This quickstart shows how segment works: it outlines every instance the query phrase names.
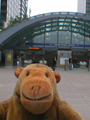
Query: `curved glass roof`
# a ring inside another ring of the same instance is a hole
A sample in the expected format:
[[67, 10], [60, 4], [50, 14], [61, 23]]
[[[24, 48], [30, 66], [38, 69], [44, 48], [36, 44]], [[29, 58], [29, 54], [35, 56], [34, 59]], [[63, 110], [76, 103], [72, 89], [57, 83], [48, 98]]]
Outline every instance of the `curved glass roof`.
[[[46, 46], [47, 44], [48, 42], [50, 46], [50, 43], [54, 43], [53, 47], [56, 44], [62, 44], [62, 48], [63, 47], [65, 47], [65, 44], [69, 44], [69, 47], [76, 47], [72, 45], [74, 44], [75, 45], [82, 45], [82, 46], [80, 46], [85, 48], [87, 46], [83, 46], [84, 45], [88, 45], [88, 49], [90, 46], [90, 16], [86, 14], [69, 12], [56, 12], [52, 13], [49, 13], [37, 15], [22, 21], [12, 26], [7, 28], [0, 32], [0, 49], [16, 49], [27, 50], [29, 46], [31, 46], [35, 47], [36, 45], [40, 47]], [[56, 45], [56, 47], [61, 47], [61, 46]], [[33, 43], [27, 45], [26, 43]], [[39, 44], [34, 44], [34, 43], [38, 43]], [[40, 44], [43, 43], [45, 44]]]

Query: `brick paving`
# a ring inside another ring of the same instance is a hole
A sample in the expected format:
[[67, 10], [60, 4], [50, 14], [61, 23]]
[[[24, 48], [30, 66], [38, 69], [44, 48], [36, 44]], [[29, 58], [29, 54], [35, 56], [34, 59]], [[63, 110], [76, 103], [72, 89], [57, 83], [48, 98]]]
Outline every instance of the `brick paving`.
[[[60, 72], [61, 77], [61, 81], [57, 84], [57, 86], [61, 99], [64, 100], [70, 104], [75, 108], [76, 108], [79, 113], [83, 116], [84, 120], [90, 120], [90, 70], [89, 72], [87, 68], [82, 67], [80, 68], [73, 68], [73, 70], [71, 70], [65, 71], [64, 69], [56, 68], [56, 70], [59, 74]], [[14, 75], [14, 73], [15, 67], [0, 67], [0, 102], [7, 99], [8, 98], [12, 96], [15, 86], [17, 79]]]

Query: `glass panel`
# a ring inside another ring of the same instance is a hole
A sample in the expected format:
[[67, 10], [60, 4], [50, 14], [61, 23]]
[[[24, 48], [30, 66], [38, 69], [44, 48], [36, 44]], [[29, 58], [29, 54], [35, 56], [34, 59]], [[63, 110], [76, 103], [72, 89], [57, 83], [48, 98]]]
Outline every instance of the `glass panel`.
[[56, 26], [58, 24], [56, 23], [52, 23], [52, 26]]
[[89, 37], [85, 37], [85, 43], [86, 45], [90, 45], [90, 38]]
[[90, 23], [85, 23], [85, 25], [90, 26]]
[[44, 15], [42, 14], [38, 15], [35, 17], [42, 17]]
[[65, 14], [65, 15], [69, 13], [65, 12], [61, 12], [61, 14]]
[[81, 28], [81, 25], [76, 25], [76, 27]]
[[[44, 43], [44, 34], [37, 36], [33, 38], [33, 43]], [[37, 45], [33, 45], [33, 47], [36, 47]], [[39, 45], [37, 46], [39, 47], [43, 47]]]
[[62, 30], [63, 27], [59, 27], [59, 30]]
[[47, 31], [51, 31], [51, 28], [46, 28], [45, 30]]
[[85, 35], [90, 35], [88, 32], [85, 32]]
[[45, 25], [41, 25], [43, 26], [40, 26], [40, 28], [45, 28]]
[[84, 22], [83, 21], [79, 21], [80, 24], [84, 24]]
[[40, 33], [40, 31], [36, 31], [36, 32], [33, 33], [36, 34]]
[[70, 12], [69, 14], [71, 15], [75, 15], [77, 13]]
[[57, 43], [57, 32], [56, 31], [54, 32], [45, 33], [45, 43]]
[[66, 30], [68, 31], [68, 27], [63, 27], [63, 30], [67, 31]]
[[59, 19], [59, 21], [66, 21], [63, 19]]
[[61, 44], [61, 43], [64, 44], [70, 44], [71, 36], [71, 32], [61, 31], [59, 31], [59, 38], [58, 43]]
[[57, 30], [59, 28], [55, 27], [52, 27], [52, 30]]
[[58, 22], [58, 19], [54, 19], [54, 20], [51, 21], [53, 22]]
[[46, 28], [47, 27], [51, 26], [51, 24], [46, 24]]
[[75, 26], [77, 25], [73, 23], [72, 26], [76, 27]]
[[78, 34], [79, 31], [80, 30], [76, 28], [72, 28], [73, 33], [74, 32], [77, 32]]
[[52, 13], [48, 13], [44, 14], [44, 16], [52, 15], [50, 14]]
[[45, 32], [44, 28], [42, 31], [41, 29], [41, 32]]
[[56, 12], [51, 14], [55, 15], [53, 14], [59, 14], [59, 12]]
[[52, 43], [57, 43], [57, 31], [53, 32], [52, 33]]
[[81, 13], [76, 13], [79, 15], [83, 16], [85, 14]]
[[64, 24], [60, 22], [59, 25], [63, 25]]
[[78, 33], [79, 34], [75, 33], [72, 33], [72, 44], [84, 44], [84, 36], [83, 36]]
[[48, 20], [47, 22], [46, 20], [46, 23], [50, 23], [51, 21], [52, 20]]
[[51, 40], [52, 33], [50, 31], [49, 33], [45, 33], [45, 43], [52, 43]]
[[79, 22], [76, 20], [72, 20], [72, 22]]
[[69, 23], [64, 23], [64, 25], [69, 26]]
[[80, 33], [84, 34], [84, 30], [80, 29]]
[[67, 19], [65, 20], [71, 22], [71, 19]]

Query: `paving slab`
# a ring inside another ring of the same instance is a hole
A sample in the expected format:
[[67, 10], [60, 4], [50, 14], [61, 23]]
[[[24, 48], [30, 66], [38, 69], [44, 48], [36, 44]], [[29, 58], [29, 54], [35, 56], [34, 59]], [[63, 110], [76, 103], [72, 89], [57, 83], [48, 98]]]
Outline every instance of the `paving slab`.
[[[59, 92], [59, 94], [62, 100], [66, 101], [67, 102], [73, 106], [75, 108], [76, 108], [79, 113], [83, 116], [84, 120], [90, 120], [90, 70], [89, 72], [87, 68], [86, 68], [83, 67], [79, 68], [73, 68], [73, 70], [70, 70], [66, 71], [62, 68], [56, 68], [56, 70], [55, 71], [59, 73], [61, 76], [61, 81], [57, 84], [57, 88]], [[14, 71], [16, 67], [0, 67], [0, 102], [7, 99], [12, 96], [17, 80], [17, 79], [14, 75]]]

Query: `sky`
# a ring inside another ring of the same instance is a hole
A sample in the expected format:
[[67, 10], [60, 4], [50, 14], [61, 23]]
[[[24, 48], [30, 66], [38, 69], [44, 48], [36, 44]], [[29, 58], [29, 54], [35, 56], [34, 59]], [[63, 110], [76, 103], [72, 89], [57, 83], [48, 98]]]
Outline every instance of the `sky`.
[[[40, 14], [52, 12], [77, 12], [77, 0], [28, 0], [28, 6], [31, 10], [31, 12], [30, 16], [34, 16]], [[28, 9], [28, 13], [29, 15], [29, 11]]]

